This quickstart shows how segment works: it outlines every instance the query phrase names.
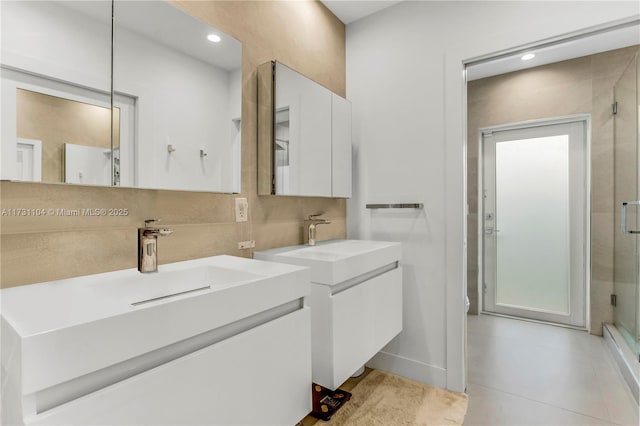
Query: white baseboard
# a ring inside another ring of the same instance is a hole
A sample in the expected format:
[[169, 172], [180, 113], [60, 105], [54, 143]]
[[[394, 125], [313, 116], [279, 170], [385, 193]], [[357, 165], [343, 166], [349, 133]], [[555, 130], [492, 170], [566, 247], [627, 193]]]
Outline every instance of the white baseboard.
[[413, 380], [433, 386], [445, 388], [447, 383], [446, 376], [446, 369], [403, 357], [396, 354], [380, 351], [365, 366], [387, 372]]

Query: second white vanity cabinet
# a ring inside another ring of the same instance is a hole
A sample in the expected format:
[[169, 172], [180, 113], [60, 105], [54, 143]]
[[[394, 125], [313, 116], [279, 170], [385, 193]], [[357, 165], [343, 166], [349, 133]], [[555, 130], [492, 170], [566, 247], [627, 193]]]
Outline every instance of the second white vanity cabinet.
[[274, 249], [255, 253], [255, 258], [310, 267], [311, 273], [311, 294], [308, 299], [311, 315], [312, 373], [313, 382], [335, 390], [402, 331], [402, 268], [399, 264], [401, 257], [401, 243], [353, 240], [321, 241], [317, 246], [299, 246]]
[[341, 285], [313, 284], [309, 304], [311, 308], [312, 338], [312, 366], [314, 382], [331, 389], [336, 389], [368, 361], [402, 330], [402, 267], [397, 267], [387, 272], [361, 282], [354, 281], [351, 286], [343, 290]]

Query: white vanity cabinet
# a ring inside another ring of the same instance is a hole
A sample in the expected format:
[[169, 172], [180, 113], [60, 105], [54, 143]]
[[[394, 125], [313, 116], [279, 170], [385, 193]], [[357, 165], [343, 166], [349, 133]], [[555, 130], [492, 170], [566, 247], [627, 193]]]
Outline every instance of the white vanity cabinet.
[[402, 267], [397, 267], [387, 272], [359, 282], [353, 281], [348, 288], [341, 290], [340, 284], [334, 285], [313, 283], [309, 304], [311, 308], [312, 324], [312, 344], [313, 378], [314, 382], [331, 389], [336, 389], [368, 361], [402, 330]]
[[399, 265], [401, 257], [401, 243], [352, 240], [323, 241], [312, 247], [306, 246], [285, 247], [254, 253], [255, 258], [306, 266], [311, 269], [311, 295], [308, 300], [311, 309], [313, 382], [331, 389], [336, 389], [365, 364], [402, 330], [402, 269]]
[[2, 290], [2, 425], [127, 425], [142, 424], [165, 425], [294, 425], [311, 411], [310, 309], [304, 305], [309, 292], [309, 273], [304, 268], [225, 256], [208, 258], [162, 266], [157, 274], [140, 274], [134, 269]]

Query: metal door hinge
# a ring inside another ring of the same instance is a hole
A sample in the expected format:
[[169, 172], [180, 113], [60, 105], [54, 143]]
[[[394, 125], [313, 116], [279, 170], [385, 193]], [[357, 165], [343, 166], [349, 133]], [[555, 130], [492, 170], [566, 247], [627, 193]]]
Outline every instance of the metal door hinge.
[[487, 291], [487, 284], [485, 283], [483, 283], [483, 290], [485, 294]]
[[611, 294], [610, 297], [610, 304], [613, 306], [617, 306], [617, 298], [616, 294]]
[[618, 111], [618, 103], [616, 100], [611, 106], [611, 110], [613, 115], [616, 115]]

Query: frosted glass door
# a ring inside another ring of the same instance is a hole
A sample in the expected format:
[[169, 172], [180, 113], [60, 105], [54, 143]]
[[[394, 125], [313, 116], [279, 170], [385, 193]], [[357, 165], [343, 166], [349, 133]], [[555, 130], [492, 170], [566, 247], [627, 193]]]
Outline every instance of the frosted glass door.
[[551, 137], [500, 142], [496, 144], [496, 226], [502, 234], [496, 240], [496, 298], [498, 304], [524, 307], [528, 309], [568, 314], [569, 308], [569, 223], [568, 134]]
[[484, 307], [486, 311], [580, 326], [584, 326], [584, 297], [585, 211], [584, 124], [582, 122], [495, 132], [484, 137], [484, 220], [485, 294]]

